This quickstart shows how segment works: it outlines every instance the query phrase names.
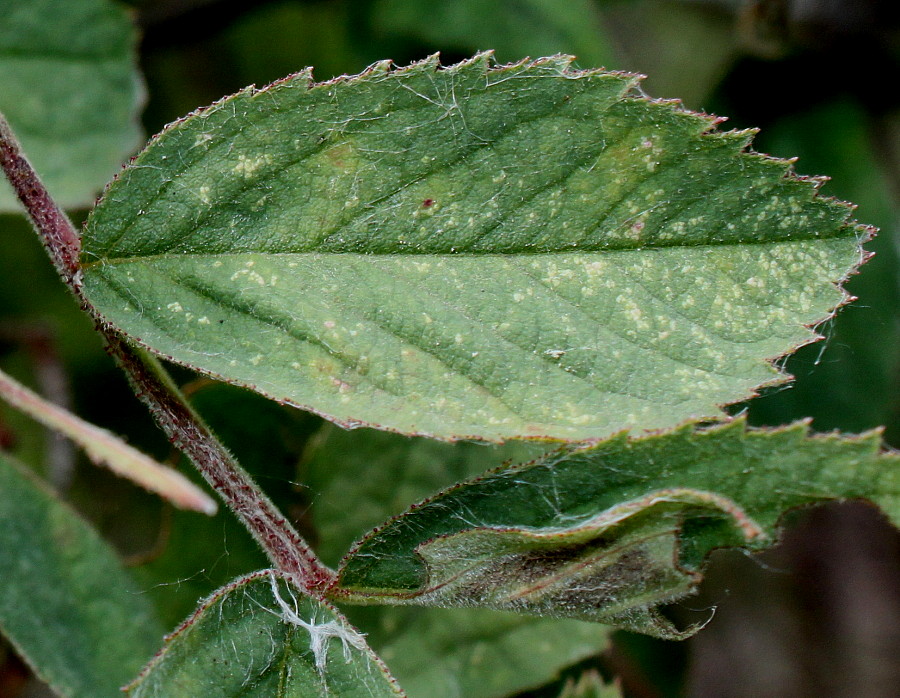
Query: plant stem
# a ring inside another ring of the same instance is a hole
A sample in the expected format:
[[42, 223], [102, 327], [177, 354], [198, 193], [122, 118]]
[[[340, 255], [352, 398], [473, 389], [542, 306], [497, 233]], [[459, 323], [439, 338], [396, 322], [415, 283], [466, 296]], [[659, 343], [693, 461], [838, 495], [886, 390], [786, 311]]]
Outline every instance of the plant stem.
[[83, 303], [79, 275], [80, 238], [65, 214], [59, 209], [23, 154], [5, 118], [0, 113], [0, 165], [18, 197], [26, 209], [52, 261], [63, 280]]
[[159, 361], [143, 350], [130, 346], [119, 335], [110, 333], [106, 337], [111, 352], [125, 371], [137, 395], [149, 409], [175, 447], [188, 456], [211, 486], [218, 492], [248, 529], [278, 569], [292, 577], [302, 588], [315, 595], [325, 589], [333, 579], [333, 572], [323, 565], [303, 539], [219, 441], [187, 401]]
[[148, 408], [171, 442], [188, 457], [260, 544], [278, 570], [286, 574], [302, 589], [320, 599], [334, 577], [334, 573], [321, 563], [309, 546], [191, 408], [161, 364], [145, 352], [128, 344], [89, 303], [82, 289], [79, 260], [81, 245], [79, 235], [68, 218], [56, 204], [23, 154], [5, 118], [0, 113], [0, 165], [26, 210], [39, 236], [62, 279], [94, 321], [96, 329], [105, 337], [108, 350], [125, 372], [135, 392]]

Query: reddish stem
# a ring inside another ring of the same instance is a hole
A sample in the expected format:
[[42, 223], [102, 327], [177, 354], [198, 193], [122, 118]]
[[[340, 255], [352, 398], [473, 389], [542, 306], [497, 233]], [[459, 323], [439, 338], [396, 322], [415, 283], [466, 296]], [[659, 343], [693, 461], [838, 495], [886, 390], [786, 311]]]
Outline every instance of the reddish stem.
[[24, 156], [5, 118], [0, 113], [0, 165], [18, 197], [26, 209], [50, 257], [64, 281], [81, 298], [79, 277], [80, 238], [65, 214], [58, 208]]
[[161, 365], [146, 353], [129, 345], [102, 317], [87, 300], [82, 289], [79, 260], [81, 245], [79, 236], [69, 219], [56, 204], [23, 154], [8, 124], [0, 113], [0, 165], [26, 210], [50, 257], [67, 286], [94, 320], [96, 329], [104, 336], [109, 351], [126, 373], [135, 392], [148, 408], [171, 442], [187, 456], [252, 534], [276, 567], [312, 595], [321, 598], [334, 577], [334, 573], [322, 564], [308, 545], [190, 407]]

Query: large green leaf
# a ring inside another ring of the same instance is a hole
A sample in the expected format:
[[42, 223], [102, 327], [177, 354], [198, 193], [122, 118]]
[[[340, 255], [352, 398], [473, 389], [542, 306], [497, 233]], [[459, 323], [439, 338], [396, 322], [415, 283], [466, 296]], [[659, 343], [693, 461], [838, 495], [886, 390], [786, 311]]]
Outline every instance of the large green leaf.
[[383, 665], [367, 646], [364, 637], [349, 625], [333, 608], [304, 595], [296, 595], [269, 570], [240, 579], [220, 590], [202, 604], [198, 611], [168, 638], [166, 646], [129, 688], [129, 695], [136, 697], [202, 696], [207, 697], [311, 698], [315, 696], [371, 697], [403, 695]]
[[77, 515], [57, 499], [24, 468], [7, 457], [0, 456], [0, 629], [40, 677], [61, 695], [94, 698], [119, 695], [119, 689], [156, 650], [162, 630], [152, 612], [151, 604], [125, 572], [114, 551]]
[[808, 437], [805, 424], [772, 431], [748, 431], [739, 419], [733, 424], [703, 431], [685, 427], [673, 432], [631, 440], [623, 435], [592, 446], [561, 451], [530, 464], [506, 468], [462, 484], [416, 506], [364, 538], [345, 559], [333, 597], [360, 603], [409, 603], [446, 606], [479, 606], [596, 620], [665, 637], [683, 635], [656, 614], [657, 605], [689, 594], [699, 580], [699, 567], [712, 547], [741, 545], [756, 549], [775, 541], [778, 518], [790, 508], [829, 498], [870, 497], [900, 521], [900, 472], [897, 455], [878, 455], [878, 433], [856, 438]]
[[[127, 157], [139, 147], [142, 136], [137, 114], [144, 95], [135, 60], [136, 33], [127, 9], [113, 0], [5, 0], [0, 3], [0, 108], [21, 140], [23, 148], [58, 203], [66, 207], [87, 207]], [[0, 211], [21, 208], [6, 182], [0, 184]]]
[[525, 437], [583, 440], [626, 428], [660, 428], [719, 413], [719, 405], [749, 397], [758, 386], [786, 379], [768, 362], [815, 337], [809, 328], [843, 300], [835, 284], [859, 262], [858, 227], [847, 224], [848, 207], [816, 197], [814, 183], [789, 176], [789, 163], [743, 152], [749, 134], [713, 132], [714, 119], [634, 95], [636, 77], [573, 69], [560, 57], [496, 68], [484, 54], [446, 70], [433, 59], [393, 73], [382, 63], [362, 75], [310, 87], [308, 74], [294, 76], [262, 90], [246, 90], [188, 118], [158, 136], [109, 189], [87, 224], [83, 258], [86, 295], [109, 322], [161, 355], [350, 425], [367, 424], [406, 433], [491, 440]]

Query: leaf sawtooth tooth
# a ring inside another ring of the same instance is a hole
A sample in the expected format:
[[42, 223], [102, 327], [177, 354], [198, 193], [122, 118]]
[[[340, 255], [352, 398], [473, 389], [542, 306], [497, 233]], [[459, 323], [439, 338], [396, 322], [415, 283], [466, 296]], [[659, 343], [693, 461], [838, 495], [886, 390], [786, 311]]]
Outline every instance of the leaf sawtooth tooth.
[[752, 133], [715, 131], [717, 119], [641, 95], [636, 75], [571, 68], [571, 57], [558, 56], [496, 67], [487, 53], [446, 68], [434, 57], [398, 70], [383, 61], [360, 75], [317, 84], [304, 72], [260, 89], [249, 88], [168, 126], [112, 183], [86, 223], [82, 261], [85, 295], [105, 319], [128, 338], [177, 363], [321, 415], [343, 426], [366, 426], [448, 440], [468, 438], [497, 442], [522, 438], [583, 441], [625, 430], [665, 429], [693, 419], [723, 418], [721, 406], [746, 399], [762, 387], [789, 379], [772, 362], [817, 337], [811, 329], [849, 299], [838, 285], [862, 262], [860, 242], [870, 231], [850, 221], [850, 206], [816, 195], [819, 181], [795, 177], [788, 162], [746, 151]]

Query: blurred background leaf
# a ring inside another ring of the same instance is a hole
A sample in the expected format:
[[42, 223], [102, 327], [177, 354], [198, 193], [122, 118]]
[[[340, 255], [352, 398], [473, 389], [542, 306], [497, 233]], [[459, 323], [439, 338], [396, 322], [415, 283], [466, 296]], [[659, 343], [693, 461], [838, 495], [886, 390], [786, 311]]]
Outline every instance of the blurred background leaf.
[[3, 570], [4, 587], [0, 600], [0, 629], [33, 669], [62, 695], [75, 697], [110, 696], [140, 668], [157, 645], [157, 637], [162, 630], [152, 608], [109, 545], [94, 530], [23, 467], [12, 459], [0, 454], [0, 510], [3, 514], [3, 524], [0, 528], [0, 566]]
[[[127, 157], [140, 146], [142, 139], [138, 116], [143, 98], [143, 90], [135, 59], [136, 38], [128, 10], [112, 0], [5, 0], [0, 3], [0, 108], [21, 140], [24, 149], [57, 202], [66, 208], [87, 207]], [[18, 203], [5, 180], [0, 185], [0, 211], [18, 210]]]

